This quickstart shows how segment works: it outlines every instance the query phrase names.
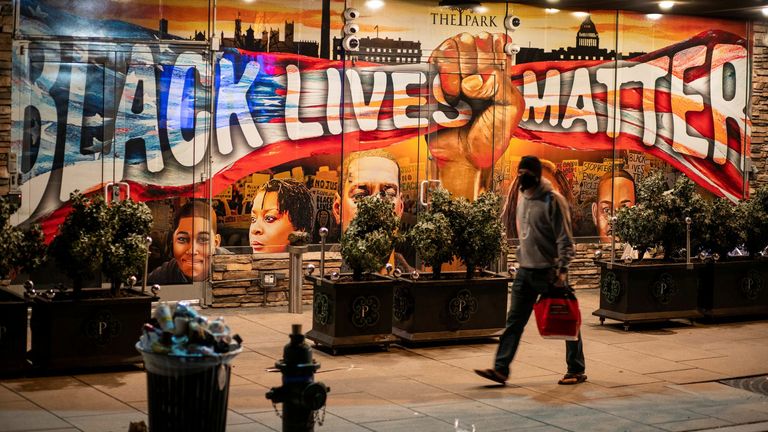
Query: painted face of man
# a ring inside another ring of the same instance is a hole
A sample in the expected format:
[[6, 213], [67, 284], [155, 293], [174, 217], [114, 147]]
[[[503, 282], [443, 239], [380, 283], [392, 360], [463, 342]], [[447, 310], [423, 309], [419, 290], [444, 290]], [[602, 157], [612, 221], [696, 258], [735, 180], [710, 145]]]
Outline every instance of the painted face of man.
[[254, 253], [260, 252], [269, 253], [284, 252], [289, 244], [288, 235], [295, 230], [287, 212], [281, 212], [278, 203], [278, 192], [270, 192], [260, 191], [254, 198], [251, 214], [251, 222], [249, 232], [249, 241]]
[[403, 209], [403, 204], [399, 186], [399, 171], [396, 162], [384, 157], [372, 156], [370, 157], [361, 157], [350, 162], [348, 169], [348, 175], [344, 182], [342, 194], [336, 201], [333, 209], [336, 220], [342, 224], [342, 229], [346, 230], [351, 220], [355, 217], [357, 208], [355, 199], [373, 195], [381, 195], [393, 202], [395, 206], [395, 212], [398, 217], [402, 215]]
[[207, 280], [210, 266], [210, 257], [212, 250], [220, 246], [220, 236], [214, 233], [209, 219], [198, 216], [180, 218], [178, 226], [174, 233], [173, 242], [173, 252], [179, 268], [186, 278], [196, 281]]
[[611, 198], [611, 181], [604, 181], [600, 183], [597, 193], [597, 202], [592, 205], [593, 220], [597, 228], [601, 241], [606, 242], [611, 241], [610, 219], [612, 215], [612, 210], [616, 210], [621, 207], [627, 207], [635, 204], [635, 197], [634, 184], [632, 180], [624, 177], [613, 177], [613, 191], [616, 205], [614, 206]]

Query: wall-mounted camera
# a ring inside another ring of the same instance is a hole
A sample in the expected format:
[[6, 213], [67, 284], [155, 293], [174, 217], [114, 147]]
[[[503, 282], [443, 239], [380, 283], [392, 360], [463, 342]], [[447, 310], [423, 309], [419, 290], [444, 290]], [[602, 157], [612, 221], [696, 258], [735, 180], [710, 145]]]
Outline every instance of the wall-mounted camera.
[[504, 50], [507, 55], [515, 55], [520, 52], [521, 48], [520, 46], [512, 43], [509, 43], [505, 45]]
[[505, 28], [510, 31], [514, 31], [521, 26], [521, 20], [518, 16], [510, 15], [512, 16], [507, 16], [504, 21]]
[[344, 19], [348, 21], [350, 20], [354, 20], [360, 17], [360, 13], [358, 9], [354, 8], [348, 8], [344, 10], [343, 15]]
[[353, 35], [349, 35], [344, 38], [342, 42], [342, 46], [344, 50], [350, 52], [354, 52], [359, 51], [360, 46], [360, 42], [359, 38]]
[[360, 28], [358, 24], [354, 23], [348, 23], [344, 25], [343, 29], [343, 33], [346, 35], [352, 35], [357, 34], [360, 30]]

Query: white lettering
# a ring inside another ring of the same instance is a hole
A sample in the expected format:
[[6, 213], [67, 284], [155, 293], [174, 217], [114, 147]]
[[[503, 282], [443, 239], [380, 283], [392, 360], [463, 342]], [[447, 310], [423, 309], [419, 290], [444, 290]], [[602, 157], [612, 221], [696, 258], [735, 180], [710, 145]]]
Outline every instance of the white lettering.
[[[148, 171], [155, 173], [163, 170], [164, 164], [159, 136], [158, 113], [157, 109], [154, 61], [146, 46], [140, 45], [135, 47], [131, 56], [131, 63], [128, 68], [125, 85], [122, 93], [116, 126], [114, 154], [116, 181], [121, 181], [124, 176], [124, 171], [126, 144], [129, 140], [139, 139], [143, 140], [145, 149]], [[142, 86], [142, 104], [138, 106], [136, 99], [140, 82]]]
[[296, 140], [312, 138], [322, 136], [324, 132], [321, 122], [302, 122], [300, 119], [299, 109], [301, 89], [301, 77], [298, 67], [294, 65], [288, 65], [286, 68], [287, 79], [285, 115], [285, 119], [287, 135], [290, 140]]
[[[734, 119], [739, 128], [738, 135], [744, 140], [749, 135], [746, 130], [747, 120], [746, 110], [747, 104], [747, 64], [748, 53], [745, 48], [739, 45], [727, 44], [719, 44], [714, 47], [712, 57], [712, 69], [710, 79], [710, 87], [711, 103], [714, 120], [714, 139], [715, 143], [714, 162], [720, 164], [725, 164], [727, 160], [728, 149], [727, 118]], [[733, 75], [725, 76], [725, 64], [732, 64]], [[730, 60], [720, 65], [714, 63], [721, 58]]]
[[328, 86], [327, 91], [326, 117], [328, 132], [333, 135], [337, 135], [342, 132], [341, 115], [341, 93], [342, 89], [341, 78], [341, 71], [334, 68], [328, 68], [326, 72]]
[[596, 133], [598, 130], [598, 123], [592, 98], [589, 71], [585, 68], [579, 68], [574, 71], [573, 82], [570, 95], [565, 110], [562, 127], [566, 129], [570, 129], [576, 120], [583, 120], [586, 126], [587, 133]]
[[346, 73], [347, 79], [349, 83], [352, 102], [352, 108], [361, 131], [372, 131], [377, 129], [379, 112], [386, 92], [387, 75], [385, 72], [379, 71], [373, 73], [373, 86], [368, 103], [365, 102], [361, 80], [358, 71], [349, 69]]
[[[422, 86], [426, 81], [426, 76], [422, 73], [406, 73], [392, 72], [393, 94], [393, 123], [397, 129], [428, 127], [428, 118], [420, 117], [409, 117], [407, 114], [408, 107], [425, 105], [427, 101], [426, 97], [422, 96], [422, 91], [415, 97], [407, 95], [407, 87], [410, 85], [417, 85]], [[420, 114], [427, 111], [419, 109]]]
[[235, 84], [234, 68], [232, 62], [226, 59], [221, 59], [219, 63], [220, 71], [220, 80], [216, 108], [216, 135], [219, 151], [225, 156], [233, 151], [231, 128], [236, 127], [230, 123], [231, 116], [235, 115], [248, 145], [252, 148], [259, 148], [264, 142], [251, 115], [247, 99], [247, 92], [257, 77], [260, 67], [257, 62], [251, 61], [247, 64], [240, 80]]
[[[206, 111], [195, 114], [195, 91], [184, 94], [187, 73], [192, 69], [201, 74], [202, 81], [205, 67], [197, 67], [203, 65], [203, 59], [200, 54], [185, 52], [178, 57], [173, 71], [168, 95], [167, 112], [168, 139], [171, 146], [171, 151], [174, 157], [182, 166], [191, 167], [196, 165], [204, 159], [207, 146], [206, 132], [210, 116]], [[186, 140], [182, 134], [182, 127], [188, 128], [190, 125], [194, 128], [194, 135], [191, 140]]]
[[559, 121], [560, 89], [560, 72], [556, 70], [548, 70], [546, 73], [543, 94], [539, 96], [538, 85], [535, 72], [529, 71], [525, 71], [523, 77], [523, 95], [525, 100], [526, 106], [523, 114], [522, 121], [528, 121], [532, 111], [533, 119], [537, 124], [541, 124], [544, 120], [544, 115], [548, 106], [550, 110], [549, 117], [549, 125], [556, 126]]
[[693, 93], [686, 94], [687, 87], [684, 81], [684, 75], [687, 70], [705, 64], [707, 47], [702, 45], [679, 51], [673, 56], [671, 82], [671, 106], [673, 122], [673, 149], [682, 154], [694, 156], [700, 158], [707, 158], [709, 143], [707, 139], [697, 136], [693, 136], [688, 133], [689, 125], [686, 118], [687, 112], [701, 112], [704, 108], [704, 99], [701, 95]]

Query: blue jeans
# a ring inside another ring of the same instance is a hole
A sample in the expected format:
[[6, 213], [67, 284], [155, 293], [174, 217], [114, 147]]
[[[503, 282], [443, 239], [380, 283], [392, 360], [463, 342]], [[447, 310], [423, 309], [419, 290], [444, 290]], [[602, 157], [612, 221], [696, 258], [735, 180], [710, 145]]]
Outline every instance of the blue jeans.
[[[530, 269], [520, 268], [514, 281], [512, 291], [511, 307], [508, 316], [505, 331], [501, 336], [495, 360], [495, 369], [502, 374], [509, 375], [509, 367], [517, 351], [522, 334], [533, 310], [534, 305], [539, 295], [546, 292], [555, 275], [554, 269]], [[579, 331], [578, 341], [566, 341], [566, 360], [568, 373], [583, 373], [585, 369], [585, 362], [581, 335]]]

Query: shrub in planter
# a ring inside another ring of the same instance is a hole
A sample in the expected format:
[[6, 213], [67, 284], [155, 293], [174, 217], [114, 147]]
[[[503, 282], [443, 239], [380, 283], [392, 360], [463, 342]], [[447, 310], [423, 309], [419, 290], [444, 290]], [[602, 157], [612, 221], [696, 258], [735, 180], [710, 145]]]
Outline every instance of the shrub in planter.
[[100, 270], [105, 252], [109, 247], [110, 237], [108, 233], [107, 205], [102, 197], [88, 198], [77, 191], [70, 194], [71, 211], [59, 227], [59, 232], [54, 238], [49, 248], [49, 253], [72, 281], [72, 287], [76, 298], [81, 296], [84, 280], [94, 275]]
[[83, 280], [101, 271], [107, 276], [112, 285], [111, 296], [119, 296], [119, 289], [129, 276], [141, 274], [147, 251], [146, 239], [149, 234], [153, 219], [151, 212], [145, 204], [128, 199], [107, 204], [101, 196], [87, 197], [78, 192], [73, 192], [70, 197], [72, 209], [61, 226], [50, 247], [50, 253], [72, 280], [75, 297], [80, 297], [83, 284]]
[[726, 198], [717, 198], [710, 201], [706, 202], [701, 233], [701, 248], [714, 254], [718, 254], [721, 259], [727, 258], [729, 252], [745, 241], [745, 231], [743, 226], [738, 222], [740, 217], [740, 207]]
[[[76, 192], [70, 195], [72, 209], [63, 222], [49, 249], [49, 253], [72, 280], [73, 293], [58, 293], [54, 297], [39, 296], [34, 299], [31, 319], [32, 341], [31, 359], [34, 366], [52, 369], [87, 366], [92, 367], [135, 363], [141, 359], [133, 345], [140, 334], [142, 325], [150, 318], [152, 296], [134, 292], [120, 292], [120, 286], [128, 276], [140, 274], [147, 251], [146, 239], [153, 218], [146, 205], [128, 200], [107, 205], [101, 195], [90, 198]], [[84, 289], [84, 281], [102, 271], [112, 283], [111, 290]]]
[[395, 214], [393, 203], [377, 196], [368, 196], [357, 201], [357, 213], [341, 239], [341, 254], [346, 265], [353, 269], [352, 280], [346, 277], [342, 278], [335, 272], [329, 277], [324, 275], [307, 277], [313, 284], [313, 328], [307, 334], [307, 338], [334, 351], [338, 348], [356, 346], [387, 346], [397, 339], [392, 335], [392, 312], [394, 279], [376, 275], [387, 262], [394, 248], [399, 220]]
[[638, 250], [640, 259], [642, 259], [647, 249], [657, 247], [662, 241], [664, 227], [667, 222], [666, 215], [658, 214], [652, 209], [646, 208], [643, 204], [639, 204], [632, 207], [624, 207], [618, 210], [616, 217], [616, 221], [613, 231], [618, 238], [622, 241], [628, 243]]
[[394, 204], [377, 196], [368, 196], [357, 201], [357, 214], [343, 235], [341, 241], [341, 255], [345, 262], [353, 271], [353, 279], [357, 281], [361, 280], [364, 273], [377, 272], [385, 265], [394, 247], [399, 220], [394, 211]]
[[41, 265], [46, 260], [46, 247], [43, 233], [38, 224], [25, 229], [11, 225], [10, 220], [11, 216], [19, 206], [0, 196], [0, 279], [14, 279], [17, 274], [22, 271], [32, 271]]
[[450, 203], [450, 193], [444, 189], [432, 190], [432, 205], [429, 210], [420, 213], [418, 217], [417, 222], [405, 236], [405, 240], [412, 245], [414, 249], [428, 266], [432, 268], [432, 279], [440, 279], [442, 264], [451, 261], [454, 255], [453, 232], [448, 217], [441, 211], [448, 211]]
[[101, 269], [111, 282], [111, 296], [120, 296], [120, 285], [133, 275], [142, 274], [147, 252], [147, 240], [153, 220], [152, 214], [146, 204], [127, 199], [122, 201], [114, 202], [106, 209], [106, 219], [105, 234], [109, 240], [107, 252], [103, 257]]
[[742, 202], [739, 207], [737, 221], [739, 227], [743, 234], [746, 247], [751, 256], [756, 256], [768, 246], [768, 186], [762, 186], [755, 191], [751, 196], [749, 200]]
[[705, 200], [695, 191], [695, 184], [685, 176], [679, 177], [672, 188], [668, 188], [663, 172], [658, 171], [653, 173], [638, 184], [637, 203], [633, 208], [620, 209], [617, 215], [617, 221], [614, 231], [619, 239], [632, 245], [643, 254], [647, 247], [663, 246], [665, 259], [671, 260], [676, 252], [686, 246], [686, 218], [690, 217], [693, 221], [691, 226], [692, 248], [699, 243], [707, 224]]
[[501, 198], [493, 192], [484, 192], [472, 203], [462, 197], [454, 199], [447, 213], [453, 234], [453, 243], [456, 250], [456, 254], [467, 268], [466, 274], [469, 279], [474, 275], [476, 269], [480, 269], [490, 266], [507, 248], [503, 225], [500, 218], [501, 206]]
[[[495, 336], [505, 328], [506, 316], [508, 278], [489, 272], [474, 272], [489, 265], [501, 255], [507, 245], [499, 215], [501, 209], [499, 196], [487, 192], [471, 203], [464, 198], [452, 199], [447, 190], [432, 191], [432, 200], [429, 210], [420, 214], [417, 223], [406, 236], [424, 262], [433, 268], [433, 277], [429, 279], [412, 276], [400, 278], [400, 285], [395, 289], [393, 313], [393, 333], [405, 340], [412, 342], [456, 340]], [[440, 266], [453, 258], [454, 252], [468, 268], [466, 272], [447, 272], [441, 275]]]

